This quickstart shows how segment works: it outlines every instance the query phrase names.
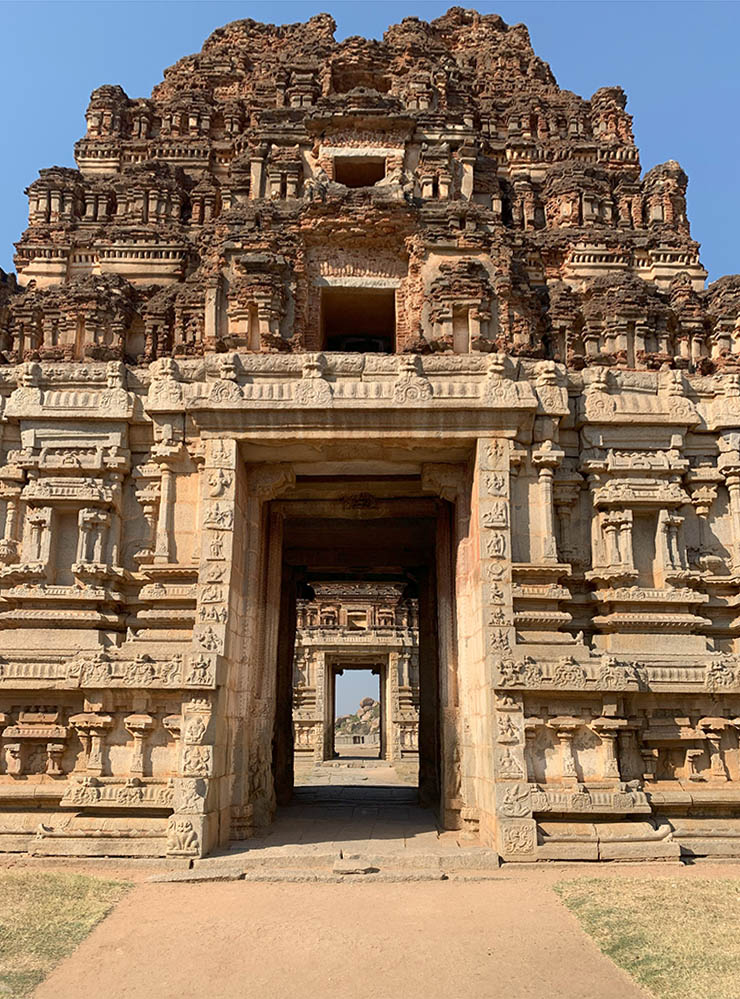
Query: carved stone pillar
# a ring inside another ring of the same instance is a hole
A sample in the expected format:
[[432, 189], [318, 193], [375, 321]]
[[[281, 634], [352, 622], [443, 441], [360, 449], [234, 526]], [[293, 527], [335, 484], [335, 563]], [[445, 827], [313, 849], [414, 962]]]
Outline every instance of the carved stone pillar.
[[557, 551], [555, 516], [553, 497], [553, 481], [556, 469], [564, 457], [564, 451], [547, 440], [532, 455], [532, 461], [538, 472], [540, 499], [540, 558], [543, 563], [557, 563], [558, 558]]
[[136, 497], [142, 508], [147, 530], [147, 534], [143, 540], [143, 546], [134, 556], [135, 561], [141, 564], [150, 563], [153, 559], [156, 540], [157, 514], [159, 503], [159, 483], [148, 483], [146, 487], [136, 492]]
[[580, 486], [568, 481], [559, 483], [556, 478], [554, 485], [554, 494], [553, 499], [556, 515], [556, 521], [559, 526], [559, 560], [566, 563], [572, 563], [578, 560], [580, 555], [574, 534], [572, 523], [573, 513], [580, 495]]
[[6, 771], [9, 776], [23, 776], [22, 744], [18, 742], [13, 743], [7, 743], [5, 747], [7, 755], [7, 762]]
[[[720, 454], [719, 467], [724, 476], [729, 496], [732, 531], [732, 564], [735, 572], [740, 572], [740, 456], [735, 451], [728, 454]], [[738, 461], [731, 460], [736, 456], [738, 457]]]
[[32, 507], [27, 510], [25, 518], [25, 527], [23, 549], [23, 561], [47, 566], [50, 554], [52, 511], [52, 507]]
[[265, 155], [266, 151], [261, 148], [251, 157], [250, 182], [250, 200], [262, 198], [263, 179], [265, 163]]
[[461, 165], [461, 174], [460, 195], [463, 200], [471, 200], [473, 195], [474, 183], [474, 166], [477, 158], [475, 149], [463, 147], [458, 154]]
[[633, 518], [631, 510], [609, 510], [601, 515], [601, 523], [604, 540], [605, 558], [605, 567], [617, 574], [634, 573], [634, 565], [632, 541], [632, 530]]
[[704, 748], [693, 747], [686, 750], [685, 759], [685, 764], [688, 780], [696, 782], [702, 781], [705, 779], [700, 772], [698, 762], [704, 754]]
[[580, 720], [555, 719], [549, 724], [555, 733], [560, 745], [561, 769], [561, 779], [566, 783], [572, 784], [577, 783], [578, 779], [575, 759], [572, 745], [575, 734], [581, 724]]
[[131, 775], [143, 777], [145, 773], [144, 758], [144, 749], [145, 741], [154, 726], [154, 720], [149, 714], [131, 714], [124, 719], [124, 725], [133, 738], [133, 749], [129, 769]]
[[64, 776], [64, 772], [62, 768], [62, 758], [66, 748], [65, 743], [57, 743], [51, 742], [46, 745], [47, 762], [45, 771], [48, 776]]
[[168, 564], [173, 560], [174, 534], [175, 474], [173, 465], [182, 455], [182, 445], [166, 442], [154, 445], [152, 449], [152, 459], [158, 462], [161, 474], [160, 493], [154, 552], [154, 564]]
[[6, 499], [6, 506], [2, 540], [0, 540], [0, 563], [9, 564], [16, 562], [18, 558], [18, 516], [20, 501], [21, 483], [4, 481], [0, 489], [0, 494]]
[[683, 553], [679, 541], [679, 531], [684, 519], [666, 509], [661, 509], [658, 518], [658, 540], [657, 551], [664, 574], [668, 575], [682, 571], [685, 567]]
[[96, 712], [85, 712], [70, 717], [70, 723], [77, 731], [83, 746], [84, 762], [83, 770], [87, 773], [101, 776], [104, 770], [103, 751], [106, 733], [113, 725], [113, 719], [110, 715], [100, 714]]
[[93, 508], [84, 508], [79, 511], [78, 518], [78, 541], [76, 561], [79, 563], [99, 565], [107, 561], [106, 556], [105, 534], [111, 519], [109, 513]]
[[729, 775], [724, 760], [721, 748], [722, 734], [730, 724], [726, 718], [710, 718], [702, 718], [698, 724], [698, 728], [705, 733], [710, 761], [710, 773], [713, 781], [725, 782], [729, 780]]
[[595, 719], [591, 727], [598, 735], [602, 742], [603, 754], [603, 778], [609, 780], [621, 780], [618, 751], [618, 740], [620, 733], [627, 724], [626, 720], [608, 717]]

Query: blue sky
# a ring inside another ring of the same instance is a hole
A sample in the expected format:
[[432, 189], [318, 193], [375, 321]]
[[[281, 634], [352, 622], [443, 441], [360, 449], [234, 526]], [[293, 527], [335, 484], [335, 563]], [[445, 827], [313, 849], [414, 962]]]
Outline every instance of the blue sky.
[[342, 675], [336, 677], [336, 692], [335, 717], [355, 713], [359, 706], [360, 701], [365, 697], [370, 697], [379, 701], [379, 677], [368, 670], [346, 669]]
[[[735, 2], [597, 2], [478, 2], [478, 10], [498, 13], [509, 23], [527, 23], [536, 53], [550, 64], [561, 86], [588, 97], [600, 86], [619, 84], [626, 89], [644, 170], [668, 159], [678, 159], [689, 176], [689, 213], [694, 237], [702, 243], [702, 260], [712, 279], [740, 270], [736, 236], [740, 229], [738, 109], [740, 105], [740, 7]], [[231, 20], [248, 17], [271, 22], [298, 22], [326, 9], [336, 18], [338, 40], [353, 34], [380, 37], [387, 26], [410, 14], [431, 20], [452, 4], [430, 0], [376, 0], [371, 5], [349, 0], [278, 0], [258, 2], [112, 0], [108, 2], [42, 2], [5, 0], [1, 7], [3, 34], [0, 87], [3, 98], [4, 156], [0, 157], [0, 268], [12, 270], [12, 245], [26, 225], [27, 203], [22, 191], [44, 166], [73, 164], [73, 142], [84, 134], [84, 114], [90, 91], [103, 83], [119, 83], [131, 97], [147, 96], [167, 65], [198, 49], [210, 31]]]

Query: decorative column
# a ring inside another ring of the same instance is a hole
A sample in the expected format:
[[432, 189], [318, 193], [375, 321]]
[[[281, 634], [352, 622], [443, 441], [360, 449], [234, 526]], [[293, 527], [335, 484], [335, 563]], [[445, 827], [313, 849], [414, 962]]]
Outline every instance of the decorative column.
[[[160, 499], [160, 483], [145, 479], [145, 484], [136, 490], [136, 498], [141, 506], [147, 530], [146, 536], [142, 540], [144, 545], [134, 556], [135, 561], [140, 564], [147, 564], [153, 561], [156, 541], [157, 515]], [[140, 473], [144, 474], [143, 468]]]
[[249, 196], [251, 200], [262, 198], [263, 179], [265, 160], [267, 150], [267, 146], [260, 146], [251, 157], [250, 180], [250, 192]]
[[152, 459], [158, 463], [161, 475], [159, 504], [153, 560], [155, 564], [169, 564], [173, 558], [175, 486], [175, 473], [173, 465], [182, 456], [183, 450], [181, 445], [168, 442], [163, 442], [152, 446]]
[[474, 147], [466, 146], [462, 146], [458, 153], [458, 157], [461, 165], [461, 174], [460, 195], [463, 200], [472, 200], [474, 185], [474, 166], [477, 158], [477, 154]]
[[722, 473], [728, 490], [732, 530], [732, 568], [735, 573], [740, 573], [740, 433], [727, 433], [719, 435], [718, 442], [720, 453], [718, 461], [718, 470]]
[[[524, 752], [523, 698], [499, 689], [506, 686], [516, 639], [513, 622], [512, 565], [510, 501], [512, 442], [504, 438], [478, 440], [476, 476], [471, 511], [471, 533], [474, 538], [476, 522], [479, 528], [480, 581], [475, 585], [482, 601], [482, 629], [485, 663], [483, 674], [488, 689], [478, 692], [477, 699], [483, 708], [481, 719], [469, 718], [468, 723], [472, 730], [474, 771], [478, 779], [473, 782], [479, 814], [481, 839], [490, 842], [495, 840], [499, 853], [509, 860], [533, 859], [536, 843], [536, 827], [530, 810], [513, 818], [503, 804], [513, 785], [527, 780]], [[479, 758], [481, 752], [489, 754], [493, 764], [492, 768]]]
[[91, 711], [87, 711], [70, 717], [70, 723], [77, 731], [83, 745], [84, 763], [84, 769], [86, 773], [101, 776], [104, 769], [103, 750], [106, 732], [113, 724], [113, 718], [109, 715], [101, 714]]
[[76, 558], [77, 563], [100, 565], [106, 561], [105, 556], [104, 533], [106, 529], [110, 524], [110, 516], [107, 512], [93, 508], [82, 508], [78, 515], [78, 542]]
[[634, 574], [632, 539], [632, 530], [633, 518], [632, 511], [628, 509], [622, 510], [611, 510], [601, 513], [601, 523], [605, 546], [605, 561], [604, 568], [617, 575]]
[[564, 458], [564, 451], [550, 441], [546, 441], [532, 452], [532, 461], [538, 472], [538, 477], [540, 497], [540, 560], [546, 564], [554, 564], [558, 562], [555, 518], [553, 496], [553, 481], [556, 469]]
[[572, 564], [580, 560], [580, 553], [576, 540], [573, 536], [572, 516], [581, 492], [580, 485], [570, 481], [559, 482], [556, 478], [554, 485], [554, 495], [553, 499], [556, 513], [556, 519], [559, 526], [559, 558], [562, 562]]
[[52, 507], [32, 507], [27, 510], [25, 518], [25, 526], [22, 561], [28, 563], [34, 563], [46, 568], [49, 560], [51, 540]]
[[691, 501], [697, 517], [699, 539], [697, 564], [702, 568], [714, 571], [722, 566], [722, 559], [718, 552], [714, 550], [710, 539], [709, 520], [712, 507], [717, 497], [717, 484], [713, 481], [708, 481], [699, 475], [708, 470], [700, 469], [697, 474], [693, 477], [689, 487]]
[[2, 538], [0, 542], [0, 563], [9, 564], [16, 562], [18, 558], [18, 517], [23, 479], [23, 471], [8, 464], [2, 471], [2, 481], [0, 485], [0, 497], [5, 499], [6, 503]]
[[561, 778], [565, 784], [576, 784], [578, 780], [575, 758], [573, 752], [573, 739], [577, 730], [582, 724], [581, 720], [564, 718], [560, 719], [552, 719], [549, 727], [553, 729], [560, 744], [561, 766]]
[[620, 733], [627, 725], [627, 720], [609, 717], [601, 717], [593, 721], [591, 727], [598, 735], [601, 740], [603, 751], [603, 773], [604, 779], [613, 780], [620, 780], [621, 776], [619, 767], [618, 746], [618, 740]]
[[48, 776], [57, 777], [66, 776], [62, 767], [62, 760], [66, 747], [64, 743], [50, 742], [46, 744], [46, 755], [47, 759], [45, 772]]
[[[202, 477], [205, 464], [205, 456], [202, 441], [192, 442], [188, 449], [192, 461], [195, 466], [197, 475], [197, 502], [195, 516], [195, 524], [200, 525], [203, 499]], [[209, 482], [209, 491], [211, 495], [217, 497], [228, 488], [227, 482], [229, 478], [221, 470], [213, 482]], [[197, 530], [195, 536], [192, 554], [192, 561], [196, 564], [200, 561], [202, 536], [201, 531]]]
[[136, 776], [143, 777], [145, 773], [144, 758], [144, 747], [145, 741], [154, 726], [154, 720], [149, 714], [131, 714], [124, 719], [124, 725], [133, 738], [133, 749], [129, 767], [130, 774]]
[[[327, 679], [326, 656], [323, 651], [315, 650], [312, 656], [315, 672], [316, 702], [317, 715], [321, 715], [316, 725], [317, 735], [314, 741], [314, 763], [319, 764], [330, 758], [331, 744], [331, 726], [334, 720], [329, 717], [331, 713], [328, 706], [329, 702], [329, 691], [327, 687]], [[330, 677], [328, 682], [333, 682], [333, 676]]]
[[704, 733], [707, 740], [708, 751], [710, 759], [710, 773], [712, 781], [725, 782], [729, 780], [728, 772], [723, 757], [721, 746], [723, 732], [732, 724], [728, 719], [719, 717], [708, 717], [700, 720], [697, 727]]

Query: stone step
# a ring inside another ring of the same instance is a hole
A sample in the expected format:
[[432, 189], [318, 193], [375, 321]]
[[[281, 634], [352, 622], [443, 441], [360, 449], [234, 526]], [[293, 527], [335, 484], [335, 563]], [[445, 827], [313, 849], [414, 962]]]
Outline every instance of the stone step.
[[340, 873], [324, 871], [307, 871], [284, 869], [276, 869], [268, 871], [255, 870], [246, 873], [240, 880], [261, 883], [286, 882], [293, 883], [401, 883], [442, 881], [447, 880], [447, 875], [440, 870], [386, 871], [369, 871], [363, 874], [357, 873]]
[[283, 867], [273, 868], [235, 869], [218, 872], [189, 871], [155, 875], [146, 880], [151, 883], [178, 883], [182, 884], [217, 883], [242, 881], [253, 883], [391, 883], [436, 882], [450, 880], [470, 882], [501, 879], [499, 870], [486, 870], [448, 873], [439, 869], [385, 870], [368, 870], [364, 873], [350, 872], [343, 873], [327, 869], [307, 869]]
[[495, 875], [499, 870], [499, 859], [495, 851], [479, 848], [443, 851], [427, 851], [408, 849], [389, 851], [319, 851], [276, 848], [267, 848], [243, 852], [239, 856], [225, 855], [194, 861], [192, 870], [171, 872], [156, 875], [148, 880], [188, 883], [208, 881], [259, 880], [328, 879], [360, 878], [377, 880], [380, 875], [393, 880], [408, 876], [412, 879], [437, 880], [456, 875], [470, 877]]

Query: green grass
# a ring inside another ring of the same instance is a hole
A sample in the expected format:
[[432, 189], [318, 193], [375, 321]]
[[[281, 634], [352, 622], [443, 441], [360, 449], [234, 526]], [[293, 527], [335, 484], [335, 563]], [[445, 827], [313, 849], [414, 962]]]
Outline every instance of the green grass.
[[22, 999], [29, 996], [60, 960], [72, 953], [98, 922], [106, 916], [129, 888], [128, 884], [78, 875], [41, 873], [1, 873], [0, 878], [0, 998], [5, 999]]
[[630, 879], [604, 877], [563, 881], [555, 885], [555, 891], [604, 953], [660, 999], [695, 999], [698, 995], [711, 999], [737, 999], [740, 994], [740, 879], [703, 880], [666, 878]]

